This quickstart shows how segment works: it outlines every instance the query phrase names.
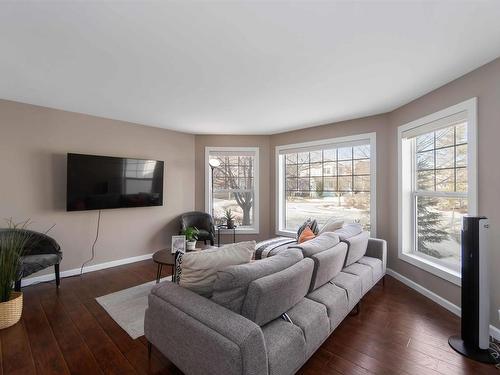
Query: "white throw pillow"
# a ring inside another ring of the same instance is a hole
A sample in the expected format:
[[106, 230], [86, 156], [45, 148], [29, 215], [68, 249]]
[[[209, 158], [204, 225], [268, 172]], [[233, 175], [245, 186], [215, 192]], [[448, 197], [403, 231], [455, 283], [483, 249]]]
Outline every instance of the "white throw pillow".
[[210, 297], [212, 293], [217, 272], [228, 266], [249, 263], [255, 251], [255, 241], [247, 241], [238, 243], [225, 245], [221, 247], [192, 252], [188, 252], [182, 256], [181, 271], [179, 285], [204, 296]]
[[319, 232], [318, 235], [327, 232], [332, 232], [339, 229], [343, 227], [344, 221], [342, 220], [338, 220], [337, 221], [335, 217], [331, 217], [333, 218], [328, 219]]

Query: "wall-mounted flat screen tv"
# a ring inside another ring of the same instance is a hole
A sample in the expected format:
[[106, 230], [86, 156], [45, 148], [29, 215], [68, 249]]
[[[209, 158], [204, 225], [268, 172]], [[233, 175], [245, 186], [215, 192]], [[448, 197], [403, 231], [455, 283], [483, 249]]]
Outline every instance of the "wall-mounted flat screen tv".
[[68, 153], [67, 158], [67, 211], [93, 210], [119, 208], [153, 206], [163, 206], [163, 186], [164, 162], [153, 160], [90, 155]]

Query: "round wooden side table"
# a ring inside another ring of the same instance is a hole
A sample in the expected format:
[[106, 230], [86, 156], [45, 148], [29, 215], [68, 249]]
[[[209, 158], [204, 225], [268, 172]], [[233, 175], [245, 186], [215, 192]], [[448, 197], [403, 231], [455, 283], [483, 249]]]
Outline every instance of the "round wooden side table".
[[162, 269], [163, 265], [171, 267], [172, 275], [172, 281], [174, 281], [175, 267], [175, 254], [172, 254], [170, 248], [166, 248], [168, 249], [163, 249], [158, 251], [154, 253], [152, 258], [155, 263], [157, 263], [156, 283], [159, 283], [161, 276]]

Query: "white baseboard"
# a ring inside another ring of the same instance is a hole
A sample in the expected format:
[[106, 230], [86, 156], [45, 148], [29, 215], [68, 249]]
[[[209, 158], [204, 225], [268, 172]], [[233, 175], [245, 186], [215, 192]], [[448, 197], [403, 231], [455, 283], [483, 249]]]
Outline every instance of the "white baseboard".
[[[87, 266], [83, 268], [83, 273], [86, 273], [127, 264], [149, 259], [154, 255], [152, 253], [111, 261]], [[34, 284], [55, 280], [55, 276], [54, 272], [49, 274], [22, 279], [21, 283], [22, 287]], [[70, 269], [71, 270], [62, 271], [60, 274], [61, 278], [77, 275], [80, 273], [80, 268]]]
[[[387, 274], [393, 277], [399, 281], [423, 295], [446, 309], [456, 315], [460, 317], [461, 315], [461, 308], [433, 292], [425, 288], [419, 284], [404, 276], [389, 268], [387, 268]], [[490, 324], [490, 335], [496, 339], [500, 341], [500, 329]]]

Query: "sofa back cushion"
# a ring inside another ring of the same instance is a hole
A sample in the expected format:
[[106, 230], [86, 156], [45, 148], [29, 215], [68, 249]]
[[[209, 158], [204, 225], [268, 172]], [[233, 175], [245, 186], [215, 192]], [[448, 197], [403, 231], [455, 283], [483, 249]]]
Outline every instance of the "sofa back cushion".
[[181, 272], [179, 281], [179, 285], [207, 297], [211, 296], [218, 271], [228, 266], [240, 264], [249, 263], [255, 250], [255, 241], [247, 241], [223, 246], [219, 248], [214, 248], [198, 251], [188, 252], [182, 256], [182, 260], [180, 264]]
[[248, 291], [243, 303], [241, 314], [252, 321], [261, 326], [277, 318], [298, 303], [308, 292], [314, 267], [314, 263], [310, 258], [306, 258], [291, 266], [281, 271], [258, 279], [251, 282], [249, 286]]
[[332, 232], [336, 230], [341, 229], [344, 223], [344, 221], [343, 220], [339, 220], [334, 217], [333, 217], [329, 219], [328, 219], [326, 223], [322, 226], [318, 234], [321, 234], [327, 232]]
[[335, 235], [336, 233], [342, 241], [346, 240], [359, 234], [363, 231], [363, 229], [361, 225], [357, 223], [349, 223], [334, 231]]
[[343, 241], [348, 244], [348, 250], [346, 259], [345, 263], [345, 267], [346, 267], [356, 262], [362, 258], [366, 253], [369, 237], [369, 232], [363, 231], [357, 235], [350, 237]]
[[340, 241], [339, 236], [336, 234], [331, 232], [327, 232], [320, 235], [315, 238], [300, 244], [290, 246], [290, 248], [296, 248], [300, 249], [305, 257], [309, 257], [314, 254], [330, 249], [337, 245]]
[[247, 264], [229, 266], [217, 272], [217, 274], [213, 289], [212, 300], [218, 304], [240, 314], [244, 299], [247, 293], [248, 287], [251, 282], [255, 280], [283, 270], [295, 264], [304, 258], [301, 251], [297, 249], [288, 249], [274, 256], [260, 260], [257, 260]]
[[311, 281], [310, 289], [309, 291], [311, 292], [324, 285], [327, 283], [340, 273], [344, 265], [346, 258], [348, 246], [344, 241], [337, 244], [337, 245], [330, 249], [311, 255], [311, 258], [314, 262], [314, 269]]

